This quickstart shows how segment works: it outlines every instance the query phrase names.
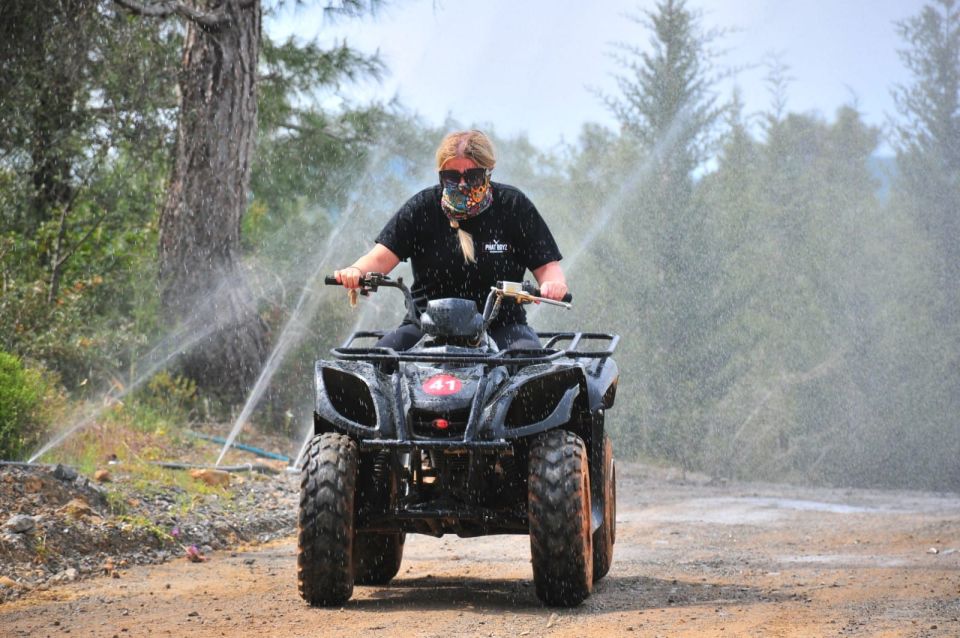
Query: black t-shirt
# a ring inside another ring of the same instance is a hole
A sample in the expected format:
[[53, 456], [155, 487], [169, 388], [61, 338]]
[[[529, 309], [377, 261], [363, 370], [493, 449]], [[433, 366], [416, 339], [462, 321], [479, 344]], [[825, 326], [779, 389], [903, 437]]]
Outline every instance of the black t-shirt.
[[[375, 240], [392, 251], [402, 260], [410, 259], [415, 280], [411, 291], [421, 312], [425, 307], [427, 300], [446, 298], [473, 299], [481, 311], [491, 287], [498, 281], [522, 281], [526, 270], [534, 270], [550, 262], [560, 260], [562, 256], [552, 235], [533, 203], [518, 188], [493, 182], [493, 201], [490, 207], [478, 216], [460, 222], [460, 227], [473, 236], [476, 263], [466, 263], [461, 249], [457, 231], [453, 229], [440, 204], [442, 191], [439, 185], [425, 189], [410, 198], [389, 221]], [[504, 303], [492, 327], [527, 322], [522, 305]]]

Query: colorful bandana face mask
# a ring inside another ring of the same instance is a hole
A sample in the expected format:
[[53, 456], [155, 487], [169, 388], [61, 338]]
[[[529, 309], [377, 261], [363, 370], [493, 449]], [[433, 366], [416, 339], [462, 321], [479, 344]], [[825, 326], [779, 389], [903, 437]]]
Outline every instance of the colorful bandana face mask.
[[449, 177], [455, 171], [441, 171], [441, 183], [443, 190], [441, 205], [448, 218], [452, 221], [460, 221], [474, 217], [485, 211], [492, 204], [492, 190], [490, 182], [491, 169], [482, 169], [482, 180], [474, 178], [470, 173], [479, 169], [470, 169], [464, 173], [463, 179], [454, 180]]

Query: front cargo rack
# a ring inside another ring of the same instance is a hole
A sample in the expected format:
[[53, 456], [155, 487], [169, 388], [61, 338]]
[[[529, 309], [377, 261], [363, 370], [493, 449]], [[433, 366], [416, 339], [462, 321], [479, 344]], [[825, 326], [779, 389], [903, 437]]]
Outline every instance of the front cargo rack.
[[[361, 339], [382, 338], [386, 331], [356, 331], [339, 347], [334, 348], [330, 351], [336, 359], [343, 360], [477, 364], [489, 365], [546, 363], [564, 358], [603, 359], [612, 356], [620, 339], [619, 335], [603, 333], [566, 332], [537, 332], [538, 338], [548, 340], [540, 349], [515, 348], [496, 352], [452, 353], [398, 351], [385, 347], [353, 347], [354, 341]], [[579, 350], [582, 341], [605, 341], [608, 347], [598, 350]], [[561, 344], [565, 344], [565, 348], [557, 348]]]

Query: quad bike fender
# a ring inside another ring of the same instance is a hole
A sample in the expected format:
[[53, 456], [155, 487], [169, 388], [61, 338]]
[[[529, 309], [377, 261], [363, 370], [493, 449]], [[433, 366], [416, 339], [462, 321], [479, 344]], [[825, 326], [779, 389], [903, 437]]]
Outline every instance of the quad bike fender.
[[546, 417], [532, 423], [510, 427], [503, 427], [503, 438], [514, 439], [532, 436], [553, 429], [565, 426], [570, 423], [576, 399], [580, 394], [580, 389], [577, 385], [567, 389], [556, 403], [551, 411]]
[[501, 387], [486, 408], [482, 417], [483, 429], [489, 436], [506, 439], [514, 439], [533, 436], [545, 431], [560, 427], [571, 429], [571, 422], [578, 422], [585, 394], [586, 384], [582, 367], [575, 363], [546, 365], [533, 365], [522, 368]]
[[619, 370], [615, 361], [609, 358], [594, 361], [584, 366], [589, 409], [591, 413], [595, 413], [599, 410], [605, 410], [613, 407], [615, 399], [619, 376]]
[[389, 397], [384, 395], [377, 380], [379, 372], [373, 364], [365, 362], [333, 362], [320, 360], [316, 362], [315, 373], [316, 399], [314, 417], [314, 433], [337, 432], [347, 434], [356, 439], [379, 438], [393, 433], [384, 431], [390, 428], [393, 421]]
[[605, 496], [604, 487], [610, 468], [605, 467], [604, 460], [605, 432], [605, 416], [602, 409], [593, 414], [589, 447], [589, 456], [591, 499], [591, 531], [595, 532], [603, 523], [604, 519]]
[[619, 374], [618, 368], [612, 358], [585, 363], [581, 362], [528, 366], [518, 371], [498, 392], [485, 413], [485, 421], [492, 435], [509, 440], [530, 437], [553, 429], [562, 428], [578, 435], [588, 447], [591, 486], [591, 531], [595, 531], [604, 523], [604, 487], [609, 469], [604, 467], [605, 410], [613, 405]]

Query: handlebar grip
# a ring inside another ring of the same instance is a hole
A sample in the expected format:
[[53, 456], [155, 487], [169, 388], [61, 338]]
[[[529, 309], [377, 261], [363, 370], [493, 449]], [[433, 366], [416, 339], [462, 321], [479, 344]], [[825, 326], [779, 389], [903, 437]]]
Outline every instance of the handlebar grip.
[[[571, 303], [573, 298], [572, 293], [568, 292], [559, 300], [566, 303]], [[535, 294], [534, 292], [534, 296], [542, 297], [538, 288]]]
[[[532, 295], [536, 297], [542, 297], [542, 295], [539, 287], [536, 286], [527, 282], [524, 282], [524, 289], [527, 293]], [[572, 293], [567, 292], [564, 296], [560, 301], [568, 303], [572, 302], [573, 298]]]
[[326, 276], [325, 275], [324, 282], [326, 285], [336, 285], [338, 286], [342, 284], [333, 276], [328, 276], [330, 275]]

